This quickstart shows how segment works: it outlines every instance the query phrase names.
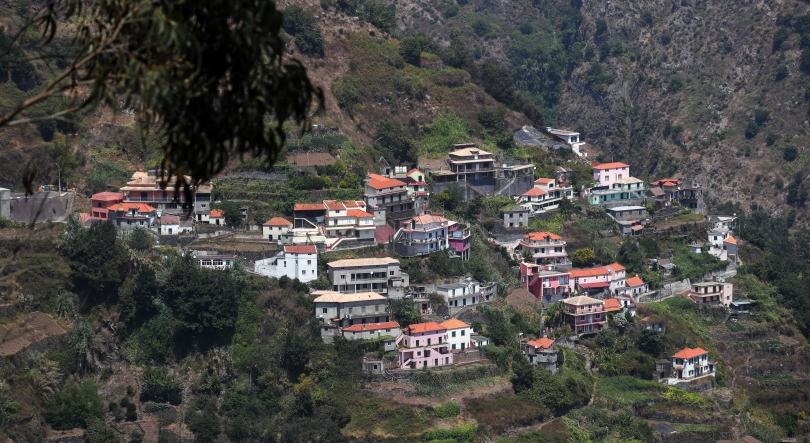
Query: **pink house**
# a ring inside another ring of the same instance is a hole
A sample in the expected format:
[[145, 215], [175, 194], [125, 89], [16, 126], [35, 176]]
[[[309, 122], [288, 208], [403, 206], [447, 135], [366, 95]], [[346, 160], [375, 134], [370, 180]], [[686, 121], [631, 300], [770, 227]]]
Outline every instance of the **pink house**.
[[593, 173], [593, 179], [599, 183], [599, 186], [603, 186], [612, 187], [614, 183], [623, 179], [630, 177], [630, 166], [626, 164], [618, 162], [612, 162], [594, 166]]
[[523, 262], [520, 264], [521, 276], [521, 285], [536, 297], [547, 303], [563, 298], [568, 296], [570, 292], [568, 287], [569, 281], [569, 273], [552, 270], [550, 266], [541, 265]]
[[449, 348], [447, 333], [447, 328], [435, 322], [427, 322], [411, 325], [403, 329], [402, 334], [396, 339], [400, 367], [404, 369], [419, 369], [423, 368], [453, 365], [453, 356]]
[[109, 217], [109, 213], [108, 208], [116, 204], [123, 202], [125, 194], [116, 192], [103, 192], [92, 195], [91, 200], [92, 208], [89, 216], [89, 220], [95, 220], [106, 221]]
[[467, 225], [455, 224], [448, 227], [449, 235], [449, 247], [454, 250], [456, 254], [460, 256], [462, 260], [468, 260], [469, 258], [471, 242], [470, 235], [470, 230]]
[[602, 329], [607, 322], [606, 312], [604, 305], [604, 301], [595, 299], [587, 296], [578, 296], [563, 300], [564, 308], [563, 315], [565, 324], [571, 328], [575, 333], [580, 334], [594, 333]]
[[610, 287], [610, 277], [611, 273], [605, 267], [598, 268], [570, 270], [570, 288], [572, 292], [576, 291], [593, 293], [600, 292]]

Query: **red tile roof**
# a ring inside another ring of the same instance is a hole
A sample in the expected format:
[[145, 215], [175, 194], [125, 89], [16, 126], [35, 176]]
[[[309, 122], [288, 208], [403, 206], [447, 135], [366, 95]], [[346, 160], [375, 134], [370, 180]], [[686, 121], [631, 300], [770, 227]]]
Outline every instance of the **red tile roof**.
[[223, 210], [213, 209], [210, 212], [209, 218], [224, 218], [224, 212]]
[[391, 329], [398, 328], [401, 326], [396, 322], [385, 322], [381, 323], [360, 324], [349, 326], [342, 328], [343, 331], [351, 332], [372, 331], [383, 329]]
[[316, 247], [313, 245], [302, 245], [300, 246], [285, 246], [284, 251], [288, 253], [305, 254], [316, 254]]
[[605, 310], [610, 311], [617, 311], [621, 310], [621, 304], [619, 300], [611, 298], [612, 299], [605, 299], [604, 302], [604, 306]]
[[414, 168], [407, 172], [406, 175], [410, 175], [415, 172], [417, 172], [423, 175], [425, 175], [418, 169]]
[[643, 281], [640, 277], [637, 276], [626, 279], [626, 283], [628, 287], [632, 288], [637, 287], [645, 285]]
[[594, 166], [594, 169], [600, 170], [613, 169], [625, 168], [629, 167], [629, 165], [619, 162], [610, 162], [612, 163], [599, 164], [601, 165]]
[[274, 217], [264, 223], [263, 226], [291, 226], [292, 224], [291, 222], [281, 217]]
[[351, 217], [366, 218], [373, 218], [374, 216], [375, 215], [371, 214], [359, 209], [351, 209], [347, 211], [347, 215]]
[[468, 328], [471, 326], [470, 325], [464, 322], [454, 318], [451, 318], [441, 323], [440, 326], [442, 326], [446, 328], [447, 329], [453, 329]]
[[672, 356], [674, 358], [688, 359], [708, 353], [709, 352], [700, 348], [685, 348]]
[[406, 185], [401, 181], [397, 180], [388, 178], [377, 174], [368, 174], [369, 182], [368, 180], [368, 185], [378, 190], [383, 189], [391, 188]]
[[[426, 215], [415, 216], [412, 220], [416, 222], [417, 225], [423, 225], [433, 223], [441, 223], [449, 221], [448, 219], [442, 216], [438, 215], [424, 214]], [[409, 220], [404, 223], [411, 222]]]
[[532, 346], [536, 348], [541, 348], [548, 349], [554, 346], [554, 340], [544, 337], [538, 339], [527, 342], [527, 345]]
[[110, 201], [117, 200], [123, 200], [123, 193], [113, 192], [103, 192], [97, 193], [92, 195], [91, 199], [94, 200]]
[[324, 211], [326, 210], [323, 204], [315, 203], [299, 203], [294, 205], [294, 211]]
[[335, 211], [336, 210], [345, 210], [346, 206], [342, 203], [329, 200], [325, 200], [327, 201], [324, 201], [324, 205], [327, 209]]
[[108, 210], [119, 211], [129, 211], [132, 209], [136, 209], [137, 212], [144, 213], [151, 212], [155, 211], [155, 208], [147, 204], [143, 203], [120, 202], [118, 203], [113, 203], [108, 206]]
[[408, 334], [424, 333], [442, 331], [446, 331], [446, 328], [435, 322], [424, 322], [426, 323], [413, 324], [407, 327], [406, 330]]
[[533, 182], [536, 183], [547, 184], [554, 181], [554, 179], [548, 178], [538, 178], [538, 179]]
[[535, 241], [545, 241], [547, 237], [551, 240], [560, 240], [563, 238], [559, 236], [550, 232], [542, 231], [544, 232], [533, 232], [529, 233], [524, 236], [524, 240]]
[[393, 237], [396, 232], [392, 226], [387, 224], [375, 227], [375, 238], [376, 242], [380, 243], [384, 243], [389, 241]]
[[601, 268], [583, 269], [574, 269], [570, 271], [570, 278], [592, 277], [604, 275], [608, 275], [609, 273], [606, 268], [599, 267]]
[[160, 221], [162, 225], [179, 225], [180, 221], [180, 217], [179, 216], [171, 215], [164, 215], [161, 219]]
[[526, 196], [540, 196], [545, 195], [548, 193], [547, 192], [539, 188], [534, 187], [521, 195]]
[[674, 178], [664, 178], [650, 183], [651, 186], [673, 186], [682, 184], [683, 183], [679, 180]]
[[599, 281], [601, 282], [597, 282], [583, 283], [579, 284], [582, 288], [587, 289], [598, 288], [602, 288], [609, 287], [609, 283], [605, 281]]
[[627, 269], [618, 263], [613, 263], [605, 267], [609, 268], [615, 272], [624, 271]]
[[724, 243], [737, 244], [736, 239], [734, 239], [731, 235], [724, 240]]

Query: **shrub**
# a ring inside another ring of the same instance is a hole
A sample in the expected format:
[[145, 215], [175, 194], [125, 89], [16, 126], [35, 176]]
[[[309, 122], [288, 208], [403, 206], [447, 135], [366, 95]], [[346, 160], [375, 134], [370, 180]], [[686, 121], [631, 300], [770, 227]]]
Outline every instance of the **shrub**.
[[66, 386], [45, 404], [45, 417], [54, 429], [61, 430], [77, 428], [87, 428], [94, 419], [102, 420], [104, 415], [102, 401], [97, 392], [97, 388], [94, 382], [89, 381], [78, 385], [72, 384]]
[[167, 429], [160, 429], [158, 433], [158, 438], [157, 443], [180, 443], [181, 441], [179, 435]]
[[777, 134], [773, 132], [769, 132], [767, 135], [766, 140], [766, 144], [769, 146], [773, 145], [778, 138]]
[[607, 31], [607, 24], [605, 20], [601, 18], [597, 19], [596, 19], [595, 23], [596, 27], [596, 35], [599, 36], [605, 34]]
[[782, 80], [788, 77], [789, 73], [788, 67], [785, 65], [781, 65], [776, 69], [775, 80], [777, 82]]
[[151, 249], [155, 242], [155, 238], [145, 229], [137, 226], [127, 237], [127, 243], [130, 248], [134, 250], [143, 252]]
[[751, 139], [755, 137], [758, 133], [759, 129], [759, 127], [757, 124], [754, 120], [749, 120], [746, 126], [745, 135], [746, 138]]
[[671, 36], [668, 34], [663, 34], [660, 39], [660, 43], [665, 46], [669, 44], [671, 41]]
[[108, 366], [103, 368], [100, 374], [100, 378], [103, 382], [107, 380], [112, 376], [114, 371], [113, 371], [112, 367]]
[[781, 27], [774, 33], [773, 40], [773, 44], [772, 48], [774, 52], [781, 48], [783, 43], [789, 38], [790, 34], [790, 30], [785, 27]]
[[527, 22], [525, 22], [520, 25], [519, 29], [521, 33], [525, 35], [529, 35], [533, 33], [534, 30], [531, 24]]
[[391, 32], [396, 25], [396, 19], [394, 10], [386, 4], [379, 0], [367, 0], [363, 5], [362, 17], [367, 21], [378, 28], [386, 32]]
[[490, 32], [491, 28], [489, 24], [481, 19], [477, 19], [472, 25], [472, 30], [479, 36], [483, 36]]
[[323, 55], [324, 51], [324, 40], [322, 31], [314, 16], [307, 13], [298, 5], [291, 5], [283, 10], [284, 17], [283, 28], [287, 33], [295, 36], [295, 42], [301, 52], [305, 54], [314, 54]]
[[221, 428], [219, 420], [213, 413], [205, 412], [204, 413], [192, 415], [188, 420], [188, 427], [194, 434], [198, 442], [203, 443], [207, 443], [215, 441], [218, 436], [221, 432]]
[[141, 401], [167, 402], [173, 405], [178, 405], [182, 402], [181, 393], [182, 386], [175, 376], [169, 374], [167, 370], [163, 368], [157, 368], [147, 367], [144, 372], [143, 381], [143, 386], [140, 397]]
[[685, 81], [683, 77], [679, 75], [674, 75], [670, 80], [668, 88], [668, 92], [675, 93], [679, 92], [683, 88]]
[[443, 418], [452, 418], [457, 416], [460, 412], [460, 404], [452, 402], [448, 402], [444, 404], [433, 408], [434, 412], [438, 417]]
[[755, 112], [755, 119], [754, 119], [757, 125], [761, 126], [765, 123], [766, 123], [769, 118], [770, 114], [770, 111], [763, 109], [757, 109]]
[[84, 441], [87, 443], [119, 443], [120, 439], [115, 431], [104, 423], [101, 419], [93, 419], [90, 423], [85, 433], [85, 437]]
[[786, 161], [790, 162], [795, 160], [798, 156], [798, 150], [796, 146], [792, 145], [787, 145], [783, 147], [783, 159]]
[[443, 16], [447, 19], [451, 18], [459, 14], [459, 10], [458, 6], [454, 5], [451, 5], [444, 11]]
[[596, 260], [596, 256], [594, 251], [590, 248], [583, 248], [575, 251], [572, 257], [572, 264], [577, 267], [587, 267], [593, 264]]
[[419, 65], [420, 56], [422, 53], [437, 54], [439, 51], [439, 45], [430, 37], [423, 33], [419, 33], [419, 34], [403, 39], [400, 45], [399, 52], [400, 56], [408, 63], [415, 65]]

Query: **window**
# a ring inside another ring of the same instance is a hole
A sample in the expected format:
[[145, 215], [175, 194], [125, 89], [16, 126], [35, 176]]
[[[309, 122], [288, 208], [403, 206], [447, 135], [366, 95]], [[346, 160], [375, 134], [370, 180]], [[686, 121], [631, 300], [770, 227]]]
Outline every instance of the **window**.
[[302, 270], [302, 275], [306, 275], [306, 270]]
[[394, 271], [390, 271], [389, 274], [391, 276], [395, 275], [394, 274]]
[[461, 330], [461, 336], [465, 336], [465, 330]]
[[311, 260], [307, 260], [307, 265], [311, 265]]
[[322, 308], [322, 313], [326, 314], [327, 312], [327, 308]]
[[456, 331], [453, 331], [452, 333], [452, 337], [456, 337]]

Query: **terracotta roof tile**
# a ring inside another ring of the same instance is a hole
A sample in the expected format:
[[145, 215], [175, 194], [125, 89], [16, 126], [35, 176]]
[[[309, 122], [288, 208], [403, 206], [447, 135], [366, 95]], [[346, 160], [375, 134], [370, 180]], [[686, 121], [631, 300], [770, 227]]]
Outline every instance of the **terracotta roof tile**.
[[372, 218], [375, 216], [374, 215], [358, 209], [351, 209], [347, 211], [347, 215], [351, 217], [366, 218]]
[[224, 218], [224, 212], [223, 210], [213, 209], [210, 212], [209, 218]]
[[592, 277], [604, 275], [609, 275], [608, 270], [602, 267], [598, 268], [584, 269], [573, 269], [569, 271], [571, 278]]
[[619, 162], [610, 162], [612, 163], [607, 163], [594, 166], [594, 169], [600, 170], [613, 169], [625, 168], [629, 167], [629, 165]]
[[[411, 219], [416, 222], [417, 225], [423, 225], [433, 223], [441, 223], [449, 221], [448, 219], [442, 216], [438, 215], [425, 214], [425, 215], [416, 216]], [[404, 223], [408, 223], [410, 220], [409, 220]]]
[[442, 326], [446, 328], [447, 329], [453, 329], [468, 328], [471, 326], [470, 325], [464, 322], [454, 318], [451, 318], [441, 323], [440, 326]]
[[619, 300], [617, 299], [612, 298], [610, 299], [605, 299], [604, 302], [604, 306], [607, 311], [616, 311], [621, 310], [621, 304]]
[[554, 344], [554, 340], [546, 337], [545, 337], [527, 342], [527, 345], [537, 348], [550, 349]]
[[285, 246], [284, 251], [288, 253], [305, 254], [316, 254], [316, 247], [313, 245], [302, 245], [300, 246]]
[[435, 322], [424, 322], [426, 323], [412, 324], [406, 328], [407, 334], [425, 333], [432, 332], [442, 331], [446, 331], [447, 328]]
[[612, 264], [605, 266], [608, 268], [614, 271], [615, 272], [624, 271], [627, 269], [618, 263], [612, 263]]
[[737, 244], [736, 239], [733, 238], [735, 237], [729, 236], [724, 241], [724, 243]]
[[637, 276], [626, 279], [626, 283], [628, 287], [632, 288], [637, 287], [645, 285], [643, 281], [640, 277]]
[[281, 217], [274, 217], [264, 223], [263, 226], [291, 226], [292, 224], [291, 222]]
[[709, 353], [701, 348], [685, 348], [672, 356], [674, 358], [687, 359]]
[[369, 173], [368, 176], [369, 180], [368, 185], [376, 189], [384, 189], [402, 186], [406, 186], [404, 182], [398, 180], [385, 177], [378, 174], [373, 174]]
[[548, 193], [547, 192], [539, 188], [534, 187], [521, 195], [526, 196], [540, 196], [545, 195]]
[[298, 203], [294, 205], [294, 211], [324, 211], [326, 210], [325, 206], [321, 203]]
[[595, 305], [604, 304], [602, 300], [595, 299], [591, 297], [585, 296], [577, 296], [569, 298], [561, 300], [564, 304], [577, 306], [597, 304]]
[[372, 331], [384, 329], [391, 329], [398, 328], [401, 326], [396, 322], [381, 322], [383, 323], [360, 324], [349, 326], [342, 328], [343, 331], [350, 332]]
[[551, 240], [562, 240], [562, 237], [559, 236], [550, 232], [542, 231], [544, 232], [533, 232], [529, 233], [524, 236], [524, 240], [535, 241], [545, 241], [547, 238]]
[[108, 210], [119, 211], [128, 211], [135, 208], [138, 212], [151, 212], [155, 211], [155, 208], [147, 204], [143, 203], [123, 202], [118, 203], [113, 203], [108, 206]]
[[554, 181], [554, 179], [548, 178], [539, 178], [533, 182], [535, 183], [546, 184], [550, 183]]

